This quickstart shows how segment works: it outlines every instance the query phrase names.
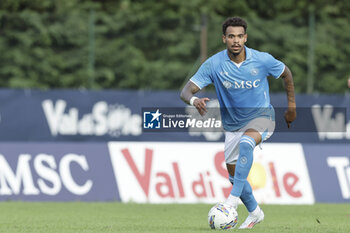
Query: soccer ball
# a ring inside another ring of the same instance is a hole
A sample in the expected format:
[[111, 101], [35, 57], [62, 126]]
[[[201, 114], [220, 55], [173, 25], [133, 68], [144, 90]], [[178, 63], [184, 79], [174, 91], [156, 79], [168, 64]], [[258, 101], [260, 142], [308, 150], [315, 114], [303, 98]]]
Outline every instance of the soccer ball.
[[234, 228], [237, 224], [238, 220], [238, 215], [236, 211], [233, 207], [228, 206], [223, 203], [218, 203], [211, 208], [208, 214], [208, 220], [209, 226], [213, 229], [230, 229]]

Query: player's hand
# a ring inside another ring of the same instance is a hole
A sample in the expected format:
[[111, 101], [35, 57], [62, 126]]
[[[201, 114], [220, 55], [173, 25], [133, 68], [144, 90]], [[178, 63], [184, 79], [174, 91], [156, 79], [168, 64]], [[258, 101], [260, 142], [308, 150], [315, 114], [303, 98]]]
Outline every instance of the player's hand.
[[200, 115], [203, 116], [205, 115], [207, 111], [206, 106], [206, 102], [207, 102], [211, 99], [207, 98], [199, 98], [194, 100], [193, 104], [196, 108]]
[[289, 109], [285, 112], [284, 117], [287, 124], [287, 125], [289, 129], [291, 124], [296, 118], [296, 108], [294, 107], [292, 108], [287, 108]]

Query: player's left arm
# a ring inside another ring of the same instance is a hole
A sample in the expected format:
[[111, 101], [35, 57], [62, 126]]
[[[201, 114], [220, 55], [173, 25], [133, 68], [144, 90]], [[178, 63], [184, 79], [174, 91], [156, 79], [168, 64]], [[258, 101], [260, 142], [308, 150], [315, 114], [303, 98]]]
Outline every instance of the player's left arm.
[[288, 108], [284, 115], [285, 120], [287, 124], [288, 128], [290, 128], [290, 124], [296, 119], [296, 105], [295, 98], [294, 85], [292, 73], [288, 67], [286, 65], [283, 73], [282, 73], [280, 77], [283, 79], [284, 83], [284, 87], [287, 95], [288, 103]]

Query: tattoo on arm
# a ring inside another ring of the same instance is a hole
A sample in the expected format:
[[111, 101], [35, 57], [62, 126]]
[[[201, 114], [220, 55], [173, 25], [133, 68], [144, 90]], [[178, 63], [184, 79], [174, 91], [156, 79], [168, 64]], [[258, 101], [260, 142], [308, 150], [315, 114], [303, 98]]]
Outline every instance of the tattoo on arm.
[[288, 102], [288, 107], [295, 107], [296, 103], [295, 104], [295, 99], [294, 84], [292, 74], [288, 67], [286, 66], [285, 70], [282, 75], [282, 76], [284, 83], [284, 87], [286, 91]]
[[180, 97], [185, 103], [190, 104], [190, 100], [193, 96], [196, 93], [200, 90], [199, 87], [192, 82], [190, 81], [189, 80], [182, 90]]

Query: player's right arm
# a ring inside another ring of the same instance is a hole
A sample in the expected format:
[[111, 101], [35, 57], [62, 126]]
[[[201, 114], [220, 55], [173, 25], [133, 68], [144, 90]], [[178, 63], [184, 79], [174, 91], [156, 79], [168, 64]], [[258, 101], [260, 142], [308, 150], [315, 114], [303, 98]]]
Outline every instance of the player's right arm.
[[187, 83], [182, 90], [180, 96], [183, 101], [188, 104], [195, 106], [197, 110], [200, 114], [202, 116], [204, 116], [207, 111], [206, 106], [206, 102], [209, 101], [209, 98], [199, 98], [193, 95], [196, 93], [201, 89], [208, 85], [212, 83], [211, 74], [212, 67], [211, 58], [210, 58], [203, 63], [195, 74]]
[[188, 81], [187, 83], [182, 90], [180, 96], [183, 101], [188, 104], [195, 106], [197, 110], [200, 114], [202, 116], [204, 116], [207, 111], [206, 106], [206, 102], [209, 101], [209, 98], [199, 98], [193, 95], [196, 93], [201, 89], [191, 81]]
[[[266, 63], [268, 70], [268, 75], [270, 75], [276, 78], [282, 77], [281, 78], [283, 79], [288, 101], [288, 108], [286, 112], [285, 113], [284, 117], [287, 124], [288, 128], [290, 128], [291, 124], [296, 118], [296, 106], [294, 90], [294, 85], [292, 73], [288, 67], [280, 61], [275, 59], [274, 57], [267, 53], [265, 53], [266, 56], [264, 60]], [[281, 72], [281, 68], [283, 68], [282, 74]]]

